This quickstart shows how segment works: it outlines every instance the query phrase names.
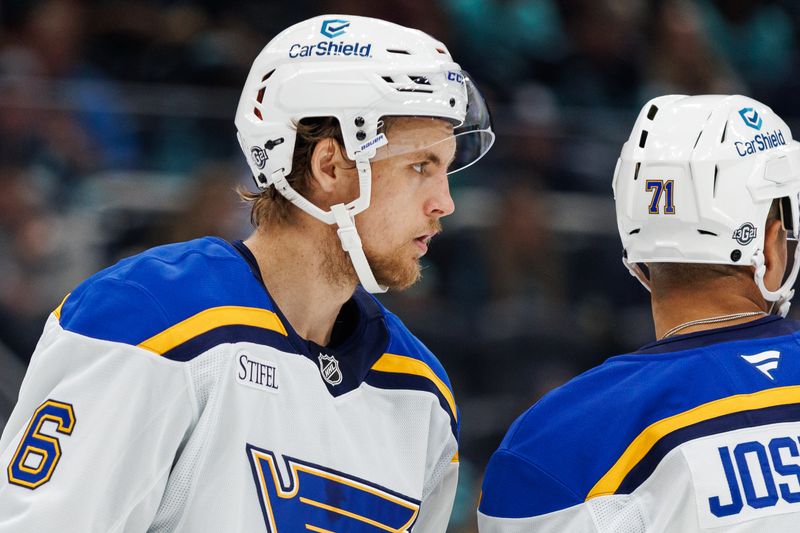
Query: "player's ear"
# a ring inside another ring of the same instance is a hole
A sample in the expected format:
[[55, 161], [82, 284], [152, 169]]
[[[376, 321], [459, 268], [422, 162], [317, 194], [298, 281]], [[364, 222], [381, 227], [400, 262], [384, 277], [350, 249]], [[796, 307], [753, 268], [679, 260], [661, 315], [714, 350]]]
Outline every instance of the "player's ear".
[[787, 265], [787, 251], [786, 232], [783, 228], [781, 220], [773, 219], [767, 222], [765, 230], [764, 245], [764, 255], [766, 270], [764, 277], [765, 286], [770, 290], [774, 291], [780, 288]]
[[312, 153], [311, 162], [311, 177], [313, 181], [314, 188], [322, 193], [334, 196], [333, 203], [350, 201], [353, 193], [353, 185], [357, 186], [357, 174], [354, 163], [347, 158], [342, 148], [334, 138], [326, 138], [316, 144]]
[[338, 150], [334, 139], [330, 138], [326, 138], [319, 141], [314, 147], [310, 163], [311, 169], [311, 178], [316, 188], [327, 193], [331, 193], [334, 189], [336, 178], [336, 159]]

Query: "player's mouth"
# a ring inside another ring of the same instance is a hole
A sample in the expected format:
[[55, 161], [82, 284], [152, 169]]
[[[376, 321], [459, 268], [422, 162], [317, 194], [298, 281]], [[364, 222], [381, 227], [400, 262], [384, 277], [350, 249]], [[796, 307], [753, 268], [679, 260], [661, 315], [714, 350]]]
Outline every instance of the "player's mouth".
[[417, 246], [420, 250], [423, 256], [428, 250], [429, 244], [432, 239], [438, 232], [432, 231], [421, 235], [415, 238], [414, 241]]

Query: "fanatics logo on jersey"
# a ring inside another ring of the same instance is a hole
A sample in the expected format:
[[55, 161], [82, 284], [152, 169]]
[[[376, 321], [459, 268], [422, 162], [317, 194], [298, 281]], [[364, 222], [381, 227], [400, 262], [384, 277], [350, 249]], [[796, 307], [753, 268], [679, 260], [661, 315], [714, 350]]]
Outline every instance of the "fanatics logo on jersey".
[[770, 372], [775, 370], [779, 367], [780, 353], [781, 352], [774, 350], [767, 351], [752, 355], [741, 355], [742, 358], [760, 371], [770, 379], [774, 381], [774, 377]]
[[321, 374], [324, 380], [331, 385], [337, 385], [341, 383], [343, 378], [339, 366], [339, 364], [335, 357], [320, 353], [318, 359]]
[[279, 391], [277, 367], [272, 362], [260, 359], [246, 353], [240, 353], [237, 358], [237, 381], [243, 385], [260, 390], [276, 393]]

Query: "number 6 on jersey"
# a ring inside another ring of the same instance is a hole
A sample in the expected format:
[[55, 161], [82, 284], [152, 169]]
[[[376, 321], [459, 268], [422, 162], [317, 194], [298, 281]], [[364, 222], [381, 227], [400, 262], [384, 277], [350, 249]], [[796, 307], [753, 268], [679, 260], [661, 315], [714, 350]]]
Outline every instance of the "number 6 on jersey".
[[36, 410], [7, 469], [9, 482], [13, 484], [31, 489], [35, 489], [49, 481], [56, 467], [61, 455], [59, 438], [42, 433], [42, 426], [48, 421], [56, 424], [55, 431], [67, 435], [72, 433], [76, 421], [72, 405], [52, 400], [47, 400]]

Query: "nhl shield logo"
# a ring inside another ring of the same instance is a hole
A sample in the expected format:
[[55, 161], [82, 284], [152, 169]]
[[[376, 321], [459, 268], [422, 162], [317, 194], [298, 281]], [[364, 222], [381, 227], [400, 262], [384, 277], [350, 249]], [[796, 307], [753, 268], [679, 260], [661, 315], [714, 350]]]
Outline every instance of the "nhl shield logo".
[[339, 385], [342, 381], [342, 376], [338, 362], [334, 356], [331, 356], [320, 353], [318, 358], [321, 375], [325, 381], [331, 385]]

